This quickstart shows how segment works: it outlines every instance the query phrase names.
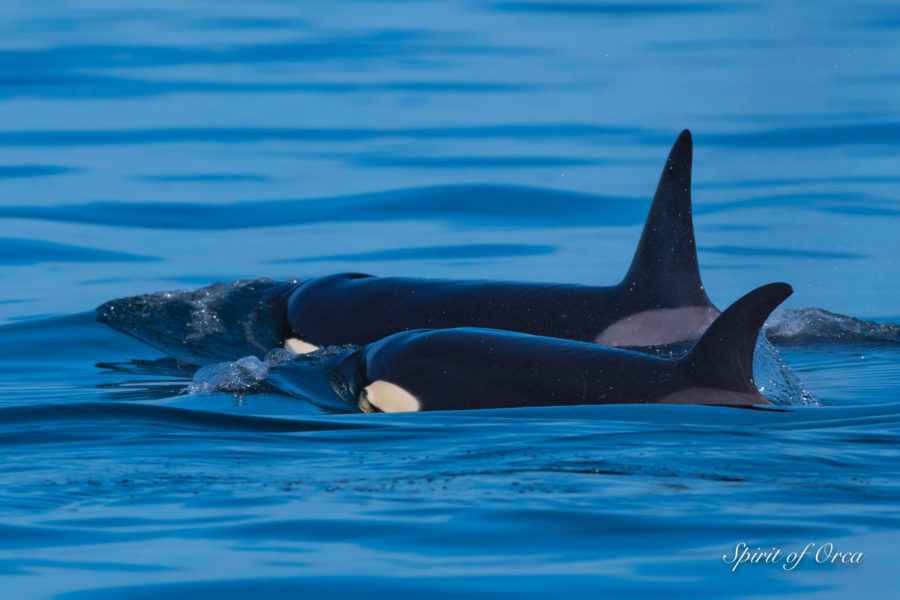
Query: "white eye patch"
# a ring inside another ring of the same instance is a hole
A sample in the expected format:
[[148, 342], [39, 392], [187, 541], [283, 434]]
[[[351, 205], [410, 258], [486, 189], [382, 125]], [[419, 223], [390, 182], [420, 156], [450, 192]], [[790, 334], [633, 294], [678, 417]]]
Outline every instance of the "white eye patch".
[[306, 354], [319, 349], [319, 347], [304, 341], [297, 338], [290, 338], [284, 341], [284, 348], [294, 354]]
[[382, 380], [378, 380], [367, 386], [360, 397], [359, 406], [363, 412], [414, 412], [421, 410], [421, 404], [417, 398], [409, 392], [398, 385]]

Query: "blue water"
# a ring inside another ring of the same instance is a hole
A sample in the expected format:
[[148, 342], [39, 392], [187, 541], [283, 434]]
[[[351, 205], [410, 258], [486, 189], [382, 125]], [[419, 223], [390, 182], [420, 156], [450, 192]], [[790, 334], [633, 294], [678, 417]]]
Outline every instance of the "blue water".
[[[900, 524], [900, 265], [900, 11], [893, 2], [666, 1], [233, 2], [9, 2], [0, 21], [0, 585], [3, 598], [312, 597], [486, 597], [894, 598]], [[133, 296], [261, 277], [279, 282], [338, 271], [613, 284], [627, 268], [669, 146], [683, 127], [693, 130], [695, 220], [701, 270], [710, 298], [721, 308], [757, 285], [783, 279], [797, 290], [767, 330], [784, 364], [768, 362], [757, 383], [772, 385], [779, 373], [799, 387], [774, 411], [681, 406], [615, 406], [397, 415], [333, 414], [267, 372], [265, 334], [217, 303], [245, 292], [240, 286], [122, 301]], [[860, 564], [820, 564], [808, 555], [790, 572], [779, 564], [726, 564], [739, 544], [798, 553], [810, 543], [865, 555]], [[134, 338], [98, 321], [95, 307], [108, 302], [124, 310]]]

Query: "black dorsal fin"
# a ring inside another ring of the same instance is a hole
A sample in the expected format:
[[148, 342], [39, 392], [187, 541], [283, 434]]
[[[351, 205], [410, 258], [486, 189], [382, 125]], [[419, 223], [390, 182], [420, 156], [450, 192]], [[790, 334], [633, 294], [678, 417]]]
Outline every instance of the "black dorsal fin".
[[692, 155], [692, 137], [689, 130], [683, 130], [672, 147], [661, 175], [655, 195], [630, 267], [621, 285], [636, 292], [638, 297], [646, 298], [648, 307], [659, 308], [671, 308], [683, 306], [712, 306], [702, 285], [697, 258], [692, 217], [691, 190]]
[[759, 331], [772, 311], [794, 291], [787, 283], [772, 283], [753, 290], [733, 303], [714, 321], [690, 351], [680, 361], [681, 366], [698, 385], [742, 392], [756, 392], [752, 366], [754, 351]]

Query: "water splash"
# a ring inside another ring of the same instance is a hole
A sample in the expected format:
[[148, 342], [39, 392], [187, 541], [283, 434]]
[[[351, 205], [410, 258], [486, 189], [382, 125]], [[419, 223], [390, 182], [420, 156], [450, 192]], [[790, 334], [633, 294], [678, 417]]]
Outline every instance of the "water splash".
[[[815, 395], [811, 393], [779, 354], [777, 350], [764, 335], [759, 335], [754, 351], [753, 364], [754, 381], [762, 394], [775, 405], [792, 406], [811, 406], [820, 405]], [[686, 341], [660, 346], [630, 347], [626, 349], [652, 355], [671, 360], [679, 360], [694, 346], [694, 341]]]
[[753, 363], [754, 379], [761, 393], [774, 404], [779, 405], [804, 406], [816, 406], [820, 404], [815, 395], [806, 388], [801, 380], [781, 357], [776, 349], [764, 334], [758, 337]]
[[866, 321], [816, 308], [802, 308], [798, 309], [785, 309], [774, 312], [766, 322], [764, 330], [767, 338], [775, 344], [782, 345], [798, 345], [816, 343], [867, 342], [886, 343], [900, 343], [900, 324]]
[[255, 356], [246, 356], [235, 361], [210, 364], [199, 369], [194, 375], [192, 382], [183, 392], [187, 393], [222, 392], [240, 395], [265, 391], [267, 387], [264, 383], [270, 368], [292, 360], [295, 356], [286, 350], [280, 349], [273, 349], [261, 360]]
[[293, 285], [296, 281], [276, 282], [266, 279], [215, 284], [193, 291], [183, 290], [142, 295], [110, 301], [97, 308], [97, 319], [146, 343], [165, 352], [168, 356], [196, 364], [204, 364], [232, 359], [244, 355], [252, 355], [258, 358], [280, 343], [278, 316], [271, 308], [278, 296]]
[[[211, 364], [203, 367], [196, 372], [191, 383], [183, 390], [184, 394], [218, 392], [229, 393], [238, 396], [275, 391], [303, 400], [329, 413], [357, 412], [355, 405], [349, 404], [335, 392], [332, 383], [332, 373], [337, 362], [356, 347], [352, 346], [328, 346], [307, 354], [297, 355], [280, 348], [269, 351], [262, 360], [254, 356], [246, 356], [234, 361]], [[294, 374], [301, 372], [301, 377], [280, 378], [275, 368], [283, 365], [289, 365]]]

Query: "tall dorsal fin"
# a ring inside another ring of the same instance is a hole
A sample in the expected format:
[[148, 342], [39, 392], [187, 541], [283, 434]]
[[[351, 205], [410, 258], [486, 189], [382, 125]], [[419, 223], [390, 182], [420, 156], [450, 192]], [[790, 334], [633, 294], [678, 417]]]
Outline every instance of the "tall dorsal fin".
[[697, 258], [692, 217], [691, 192], [692, 150], [692, 137], [689, 130], [684, 130], [677, 138], [668, 156], [638, 245], [630, 267], [621, 285], [634, 290], [643, 298], [649, 299], [654, 308], [671, 308], [683, 306], [712, 306], [702, 285]]
[[679, 361], [682, 367], [695, 382], [702, 386], [742, 392], [757, 392], [752, 367], [753, 357], [759, 331], [772, 311], [794, 291], [787, 283], [772, 283], [753, 290], [733, 303], [714, 321], [690, 351]]

